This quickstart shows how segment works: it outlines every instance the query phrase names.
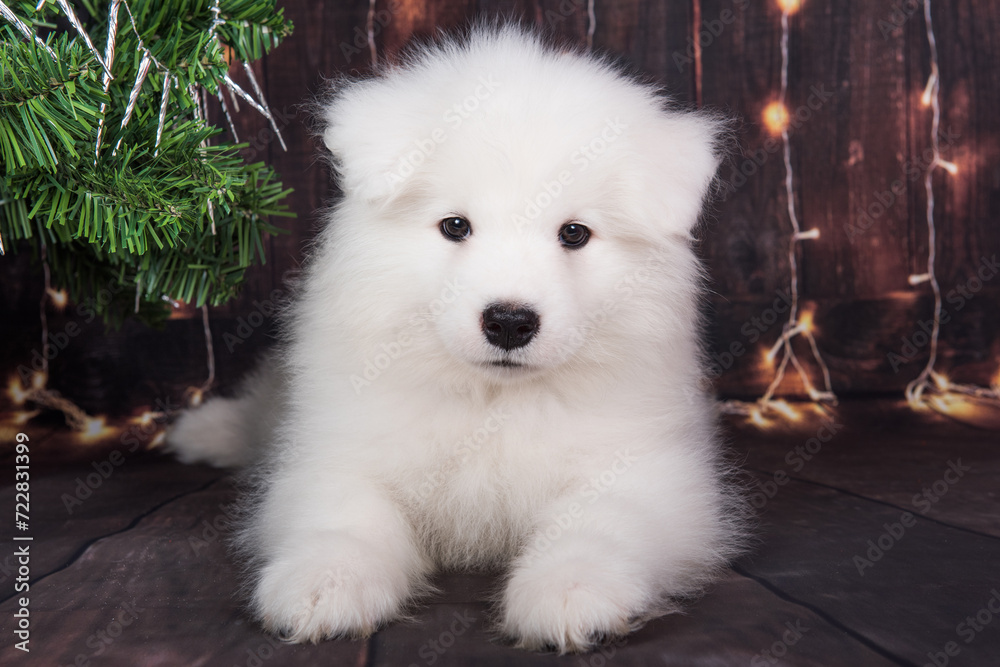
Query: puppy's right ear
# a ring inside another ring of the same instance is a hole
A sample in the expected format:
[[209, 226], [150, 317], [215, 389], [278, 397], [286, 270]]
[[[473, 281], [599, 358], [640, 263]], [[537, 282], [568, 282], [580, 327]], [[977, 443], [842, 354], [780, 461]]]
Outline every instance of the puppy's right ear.
[[424, 117], [418, 109], [400, 108], [400, 99], [415, 99], [384, 79], [376, 79], [343, 83], [321, 104], [322, 140], [331, 154], [340, 185], [346, 196], [358, 197], [371, 202], [386, 201], [398, 193], [426, 159], [420, 148], [423, 135], [429, 133], [420, 126]]
[[663, 112], [657, 123], [644, 138], [645, 169], [640, 183], [644, 196], [639, 199], [647, 204], [646, 216], [667, 233], [678, 237], [690, 239], [726, 148], [729, 122], [725, 119], [705, 113], [671, 111]]

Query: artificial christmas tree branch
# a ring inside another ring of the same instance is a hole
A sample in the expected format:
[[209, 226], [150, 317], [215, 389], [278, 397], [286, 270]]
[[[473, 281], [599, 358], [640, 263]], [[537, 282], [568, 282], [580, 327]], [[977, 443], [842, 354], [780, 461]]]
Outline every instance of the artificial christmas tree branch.
[[[244, 164], [235, 145], [210, 143], [222, 130], [207, 124], [200, 108], [202, 91], [219, 96], [223, 87], [236, 90], [273, 123], [273, 118], [255, 78], [249, 78], [257, 99], [238, 87], [229, 75], [230, 62], [239, 62], [252, 75], [247, 62], [260, 58], [292, 30], [272, 1], [258, 0], [152, 2], [147, 0], [113, 0], [107, 7], [87, 0], [72, 5], [66, 2], [4, 5], [5, 23], [0, 24], [0, 232], [8, 248], [22, 240], [36, 249], [47, 243], [53, 283], [79, 300], [113, 280], [146, 303], [142, 313], [165, 308], [164, 298], [200, 304], [219, 304], [235, 294], [249, 265], [264, 261], [262, 235], [276, 230], [265, 218], [288, 213], [282, 201], [288, 193], [264, 164]], [[100, 313], [116, 321], [122, 312], [102, 304]]]

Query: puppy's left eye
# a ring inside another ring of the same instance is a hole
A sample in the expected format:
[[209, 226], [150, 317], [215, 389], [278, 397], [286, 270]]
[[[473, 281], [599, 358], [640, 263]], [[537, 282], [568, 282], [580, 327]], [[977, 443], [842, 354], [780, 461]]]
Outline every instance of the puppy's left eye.
[[559, 234], [560, 243], [565, 247], [573, 249], [577, 249], [586, 245], [590, 237], [590, 229], [583, 225], [578, 223], [567, 223], [561, 227]]
[[443, 236], [449, 240], [455, 242], [460, 242], [470, 236], [472, 231], [469, 221], [464, 218], [458, 216], [454, 216], [443, 219], [439, 224], [439, 228]]

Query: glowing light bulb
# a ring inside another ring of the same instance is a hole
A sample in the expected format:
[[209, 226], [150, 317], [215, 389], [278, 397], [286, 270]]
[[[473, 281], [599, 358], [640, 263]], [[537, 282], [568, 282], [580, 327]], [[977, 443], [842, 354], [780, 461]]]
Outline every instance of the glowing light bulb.
[[782, 399], [769, 402], [769, 407], [778, 412], [791, 421], [799, 421], [802, 415], [783, 399]]
[[811, 333], [815, 331], [814, 318], [814, 313], [810, 310], [803, 310], [800, 315], [798, 321], [798, 327], [807, 332]]
[[770, 427], [771, 422], [764, 417], [759, 408], [753, 407], [750, 411], [750, 421], [760, 428], [765, 429]]
[[799, 10], [803, 0], [778, 0], [778, 5], [784, 14], [793, 14]]
[[83, 429], [79, 435], [79, 439], [84, 442], [92, 442], [100, 437], [101, 432], [105, 424], [103, 417], [97, 417], [95, 418], [87, 418]]
[[66, 307], [68, 300], [68, 295], [66, 291], [62, 289], [58, 290], [51, 288], [47, 288], [46, 292], [53, 305], [60, 311]]
[[952, 175], [956, 175], [958, 172], [958, 168], [956, 164], [949, 161], [943, 160], [939, 158], [937, 161], [937, 165], [941, 167], [947, 171]]
[[17, 377], [11, 377], [10, 381], [9, 381], [7, 394], [15, 404], [19, 406], [24, 404], [27, 399], [27, 392]]
[[161, 413], [150, 411], [146, 411], [138, 416], [133, 418], [133, 422], [140, 425], [147, 425], [154, 422], [155, 419], [161, 415]]
[[105, 417], [101, 416], [86, 418], [83, 429], [77, 435], [77, 439], [84, 444], [89, 444], [100, 440], [115, 433], [115, 429], [107, 425]]
[[928, 79], [927, 83], [921, 97], [921, 104], [926, 107], [931, 105], [933, 90], [937, 81], [937, 75], [932, 73], [932, 74]]
[[40, 410], [36, 410], [32, 411], [24, 411], [15, 413], [14, 419], [14, 423], [18, 425], [23, 425], [25, 424], [40, 413]]
[[770, 133], [774, 135], [779, 135], [787, 129], [789, 122], [789, 114], [785, 105], [780, 102], [775, 101], [770, 103], [764, 108], [763, 115], [763, 123]]
[[765, 358], [769, 366], [773, 366], [774, 361], [778, 352], [785, 343], [787, 337], [783, 334], [770, 349], [765, 356]]

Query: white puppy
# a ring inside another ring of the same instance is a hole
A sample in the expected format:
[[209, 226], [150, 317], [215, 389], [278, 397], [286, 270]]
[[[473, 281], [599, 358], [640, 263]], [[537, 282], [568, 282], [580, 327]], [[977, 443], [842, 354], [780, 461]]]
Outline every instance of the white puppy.
[[744, 511], [720, 457], [715, 408], [707, 392], [699, 339], [700, 268], [689, 241], [717, 167], [722, 124], [711, 116], [671, 109], [659, 94], [599, 59], [551, 49], [517, 28], [493, 28], [417, 50], [407, 61], [364, 81], [342, 82], [323, 110], [324, 134], [343, 193], [317, 243], [300, 294], [286, 321], [288, 341], [234, 399], [217, 399], [182, 417], [169, 438], [182, 459], [228, 466], [259, 462], [240, 543], [250, 562], [252, 607], [265, 627], [298, 642], [368, 634], [401, 614], [409, 601], [430, 590], [428, 580], [437, 568], [492, 568], [506, 573], [497, 608], [499, 629], [523, 646], [576, 652], [670, 610], [704, 586], [738, 548]]

